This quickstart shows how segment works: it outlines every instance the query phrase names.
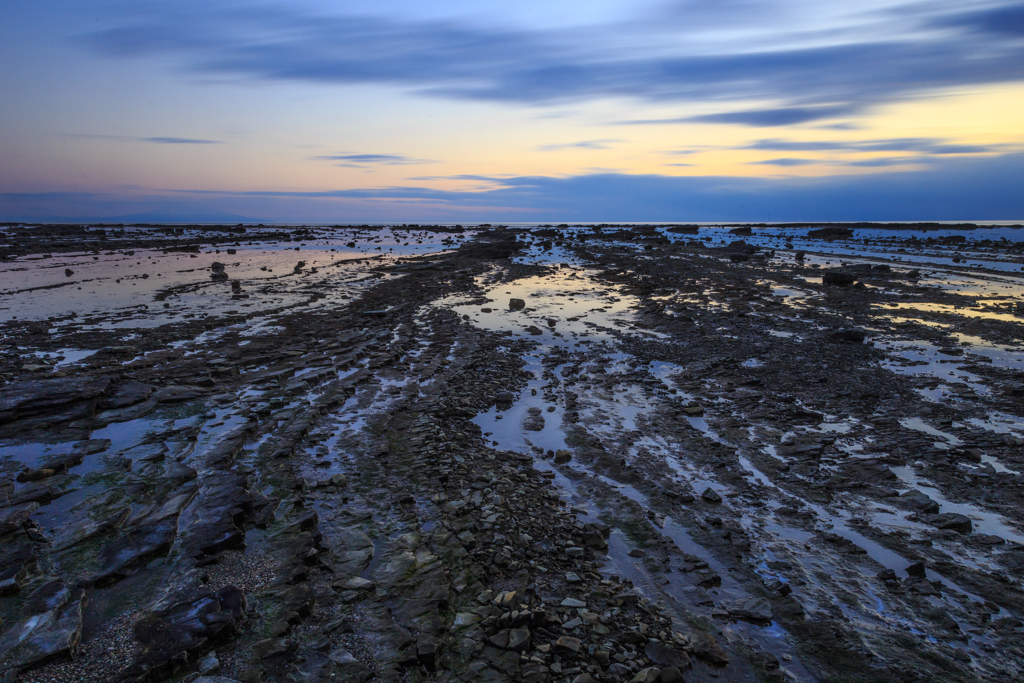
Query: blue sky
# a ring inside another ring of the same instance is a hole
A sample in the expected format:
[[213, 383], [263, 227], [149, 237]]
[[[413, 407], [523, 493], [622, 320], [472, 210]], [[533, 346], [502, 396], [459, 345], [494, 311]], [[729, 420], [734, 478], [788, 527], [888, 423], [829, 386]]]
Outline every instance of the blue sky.
[[82, 220], [140, 215], [155, 220], [401, 221], [1024, 220], [1024, 115], [1024, 2], [781, 1], [551, 2], [323, 2], [90, 2], [42, 0], [0, 6], [0, 220]]

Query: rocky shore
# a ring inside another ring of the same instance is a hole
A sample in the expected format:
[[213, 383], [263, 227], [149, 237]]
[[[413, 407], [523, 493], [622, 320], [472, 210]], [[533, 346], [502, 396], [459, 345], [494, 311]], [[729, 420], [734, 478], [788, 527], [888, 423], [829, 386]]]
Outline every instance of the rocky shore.
[[[1024, 320], [1023, 241], [988, 237], [983, 229], [914, 234], [858, 227], [662, 226], [259, 228], [9, 226], [4, 234], [0, 305], [0, 669], [9, 681], [489, 681], [641, 683], [688, 681], [1007, 681], [1024, 676]], [[77, 297], [82, 288], [100, 303], [88, 311]]]

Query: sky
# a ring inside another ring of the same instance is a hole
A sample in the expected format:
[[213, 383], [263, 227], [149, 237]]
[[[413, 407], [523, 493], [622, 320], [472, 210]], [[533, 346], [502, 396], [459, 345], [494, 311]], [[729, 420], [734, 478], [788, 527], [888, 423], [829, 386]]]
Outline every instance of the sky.
[[0, 221], [93, 221], [97, 220], [435, 223], [440, 222], [986, 220], [1024, 220], [1024, 1], [803, 0], [433, 0], [243, 2], [230, 0], [9, 0], [0, 4]]

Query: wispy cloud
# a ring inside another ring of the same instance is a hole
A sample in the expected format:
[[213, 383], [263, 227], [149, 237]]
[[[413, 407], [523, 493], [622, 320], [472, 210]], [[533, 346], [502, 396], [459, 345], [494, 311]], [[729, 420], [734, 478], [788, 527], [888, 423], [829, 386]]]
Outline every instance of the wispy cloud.
[[627, 120], [615, 122], [619, 125], [657, 125], [687, 123], [728, 124], [758, 127], [768, 127], [787, 126], [825, 119], [831, 119], [856, 113], [861, 107], [854, 105], [825, 107], [793, 107], [738, 111], [676, 118]]
[[158, 144], [181, 145], [200, 145], [223, 144], [220, 140], [179, 137], [160, 136], [146, 137], [115, 135], [93, 134], [69, 134], [64, 137], [69, 137], [83, 139], [97, 139], [128, 142], [137, 142]]
[[750, 162], [748, 163], [752, 165], [765, 165], [789, 167], [819, 164], [824, 163], [819, 160], [800, 158], [777, 158]]
[[345, 216], [376, 215], [383, 209], [395, 215], [409, 207], [421, 212], [430, 207], [436, 219], [474, 216], [480, 221], [519, 220], [643, 221], [762, 220], [770, 211], [779, 220], [1019, 220], [1024, 214], [1024, 198], [1019, 191], [1019, 179], [1024, 173], [1024, 154], [980, 157], [938, 156], [926, 169], [911, 173], [890, 170], [872, 174], [806, 178], [779, 178], [643, 175], [600, 173], [563, 177], [539, 176], [483, 177], [492, 182], [490, 189], [441, 190], [424, 187], [388, 187], [319, 191], [208, 191], [184, 190], [132, 195], [77, 193], [0, 193], [0, 220], [20, 220], [41, 214], [66, 216], [109, 216], [170, 206], [178, 214], [204, 210], [259, 215], [267, 219], [301, 215], [311, 220], [335, 220], [344, 207], [355, 207], [364, 214], [348, 212]]
[[618, 143], [622, 142], [622, 140], [616, 139], [601, 139], [597, 140], [590, 140], [571, 143], [541, 145], [537, 149], [541, 151], [556, 151], [573, 148], [592, 150], [601, 150], [608, 149]]
[[222, 142], [214, 140], [174, 137], [149, 137], [147, 138], [139, 138], [140, 141], [161, 144], [185, 144], [196, 145], [219, 144]]
[[947, 140], [932, 138], [896, 138], [892, 139], [849, 141], [794, 141], [779, 139], [763, 139], [744, 147], [744, 149], [775, 151], [842, 151], [865, 152], [894, 151], [941, 155], [960, 154], [979, 154], [996, 152], [1005, 149], [1004, 145], [974, 145], [954, 143]]
[[1001, 36], [1024, 37], [1024, 5], [1015, 3], [1008, 5], [1004, 5], [969, 11], [936, 18], [933, 23], [940, 27], [958, 29], [971, 29], [980, 33]]
[[[663, 104], [720, 103], [722, 112], [630, 123], [698, 122], [780, 127], [859, 114], [874, 105], [944, 89], [1024, 80], [1024, 41], [1020, 41], [1020, 3], [1014, 2], [967, 12], [950, 3], [891, 2], [888, 9], [847, 13], [845, 22], [800, 32], [779, 30], [781, 38], [754, 42], [714, 39], [715, 31], [728, 31], [736, 17], [755, 14], [772, 20], [768, 4], [751, 2], [686, 3], [677, 14], [681, 17], [699, 16], [700, 21], [638, 21], [617, 26], [536, 30], [499, 28], [456, 21], [420, 20], [323, 13], [292, 4], [242, 6], [209, 0], [168, 3], [137, 0], [112, 19], [110, 27], [84, 36], [93, 48], [115, 58], [170, 57], [188, 72], [260, 81], [292, 81], [331, 84], [383, 84], [441, 97], [535, 104], [627, 97]], [[730, 102], [777, 102], [772, 108], [736, 109]], [[901, 30], [892, 32], [893, 16], [898, 18]], [[788, 8], [799, 17], [802, 5]]]
[[370, 165], [414, 165], [436, 163], [430, 160], [415, 159], [401, 155], [387, 154], [341, 154], [337, 155], [326, 155], [313, 157], [314, 160], [343, 162], [338, 166], [359, 167]]

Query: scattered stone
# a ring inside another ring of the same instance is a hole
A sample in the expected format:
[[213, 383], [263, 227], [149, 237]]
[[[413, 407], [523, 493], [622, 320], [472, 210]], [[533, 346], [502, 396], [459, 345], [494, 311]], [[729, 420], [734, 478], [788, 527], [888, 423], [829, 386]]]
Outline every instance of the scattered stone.
[[939, 512], [939, 504], [930, 498], [925, 494], [917, 490], [910, 490], [900, 495], [900, 499], [913, 509], [929, 514], [935, 514]]
[[722, 502], [722, 497], [715, 490], [709, 487], [700, 495], [704, 500], [713, 503], [718, 503]]

